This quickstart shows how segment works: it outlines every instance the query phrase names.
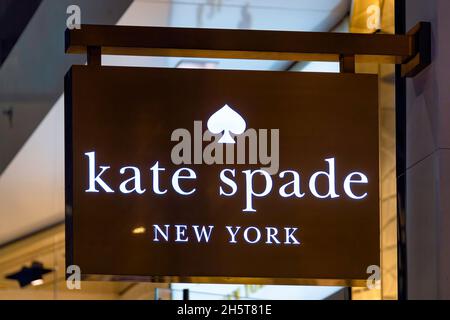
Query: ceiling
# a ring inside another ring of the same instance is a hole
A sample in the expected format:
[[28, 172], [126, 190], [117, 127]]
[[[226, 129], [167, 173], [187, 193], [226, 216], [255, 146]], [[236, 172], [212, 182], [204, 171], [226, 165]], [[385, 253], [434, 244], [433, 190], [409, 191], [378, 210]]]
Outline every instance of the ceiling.
[[[80, 5], [82, 23], [160, 26], [287, 30], [318, 31], [328, 31], [338, 24], [349, 11], [350, 1], [345, 0], [136, 0], [43, 0], [26, 26], [0, 68], [0, 246], [63, 221], [64, 217], [64, 165], [63, 116], [63, 77], [71, 64], [85, 64], [85, 56], [64, 54], [64, 35], [67, 5], [72, 4]], [[103, 64], [175, 67], [183, 58], [161, 58], [106, 56]], [[216, 60], [215, 65], [219, 68], [248, 69], [283, 69], [283, 62], [238, 60]]]

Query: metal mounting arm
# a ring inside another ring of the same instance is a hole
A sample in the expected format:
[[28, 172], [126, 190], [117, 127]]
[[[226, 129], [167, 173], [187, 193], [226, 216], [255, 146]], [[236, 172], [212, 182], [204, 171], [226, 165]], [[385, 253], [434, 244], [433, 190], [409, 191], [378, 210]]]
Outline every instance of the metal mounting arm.
[[339, 61], [348, 68], [348, 62], [354, 58], [354, 62], [370, 62], [402, 64], [402, 74], [407, 77], [413, 77], [431, 63], [431, 24], [426, 22], [421, 22], [405, 35], [336, 33], [313, 32], [272, 31], [182, 28], [89, 25], [82, 25], [80, 29], [66, 30], [66, 53], [88, 53], [88, 64], [101, 65], [101, 54], [114, 55], [131, 55], [216, 58], [253, 59], [299, 61]]

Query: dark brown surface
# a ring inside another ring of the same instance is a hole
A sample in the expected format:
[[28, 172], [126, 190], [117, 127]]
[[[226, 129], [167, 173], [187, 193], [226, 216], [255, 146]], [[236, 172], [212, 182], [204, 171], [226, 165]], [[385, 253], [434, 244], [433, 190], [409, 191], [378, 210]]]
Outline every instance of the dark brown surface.
[[103, 54], [178, 56], [229, 58], [289, 60], [330, 60], [339, 61], [339, 55], [355, 55], [373, 57], [377, 56], [392, 57], [399, 63], [415, 55], [413, 43], [414, 35], [365, 34], [310, 32], [214, 29], [121, 26], [83, 25], [81, 29], [66, 30], [66, 53], [85, 53], [88, 46], [101, 46]]
[[[366, 270], [369, 265], [379, 265], [379, 212], [377, 76], [371, 75], [228, 71], [73, 66], [66, 85], [66, 180], [68, 263], [78, 264], [84, 274], [144, 276], [280, 278], [363, 280], [367, 278]], [[225, 198], [219, 196], [219, 172], [225, 168], [236, 168], [238, 172], [260, 166], [248, 165], [182, 165], [197, 171], [196, 194], [186, 197], [177, 195], [171, 187], [169, 178], [178, 167], [170, 162], [170, 152], [175, 143], [169, 140], [173, 129], [185, 128], [193, 132], [193, 120], [202, 120], [204, 131], [209, 117], [227, 102], [246, 119], [248, 127], [259, 129], [280, 129], [280, 170], [295, 170], [300, 173], [302, 191], [307, 195], [300, 199], [282, 199], [277, 190], [284, 181], [274, 177], [274, 189], [268, 197], [254, 199], [256, 213], [244, 213], [244, 177], [237, 173], [238, 195]], [[228, 245], [224, 225], [292, 227], [299, 227], [300, 246], [270, 246], [263, 243]], [[151, 226], [155, 224], [215, 225], [211, 243], [152, 243]], [[315, 172], [327, 169], [324, 158], [336, 157], [336, 189], [341, 198], [321, 200], [314, 198], [307, 187], [308, 178]], [[111, 165], [111, 170], [103, 176], [115, 190], [114, 194], [84, 192], [88, 185], [88, 163], [84, 152], [97, 151], [97, 165]], [[140, 167], [146, 193], [122, 195], [117, 187], [124, 178], [117, 171], [126, 164]], [[344, 177], [352, 171], [361, 171], [369, 177], [369, 184], [364, 188], [370, 195], [362, 201], [351, 200], [345, 195], [342, 185]], [[150, 167], [157, 161], [166, 169], [160, 183], [169, 190], [165, 196], [156, 196], [151, 189]], [[131, 232], [136, 226], [146, 226], [147, 233], [135, 236]]]
[[413, 36], [414, 38], [413, 46], [415, 55], [402, 65], [402, 77], [414, 77], [418, 74], [424, 69], [431, 64], [432, 60], [432, 53], [431, 49], [432, 45], [431, 41], [431, 23], [422, 22], [417, 25], [411, 30], [408, 33], [409, 36]]

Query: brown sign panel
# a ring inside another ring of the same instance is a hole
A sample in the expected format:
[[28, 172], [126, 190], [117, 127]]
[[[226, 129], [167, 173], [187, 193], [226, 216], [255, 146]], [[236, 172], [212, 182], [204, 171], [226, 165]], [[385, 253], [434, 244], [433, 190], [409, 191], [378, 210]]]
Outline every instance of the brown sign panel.
[[158, 281], [256, 282], [293, 283], [299, 278], [304, 283], [360, 283], [368, 278], [367, 267], [379, 264], [379, 187], [377, 77], [373, 75], [207, 70], [73, 66], [66, 78], [66, 183], [67, 263], [78, 265], [83, 275], [104, 275], [144, 277]]

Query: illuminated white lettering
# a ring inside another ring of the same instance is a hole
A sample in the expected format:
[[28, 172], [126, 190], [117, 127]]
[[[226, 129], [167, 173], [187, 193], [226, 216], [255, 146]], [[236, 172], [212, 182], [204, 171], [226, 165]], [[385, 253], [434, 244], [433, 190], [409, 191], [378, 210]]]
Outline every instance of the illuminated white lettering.
[[[335, 160], [334, 158], [325, 159], [325, 161], [329, 163], [329, 172], [321, 171], [314, 173], [311, 177], [309, 181], [309, 187], [311, 191], [314, 196], [321, 199], [328, 198], [338, 198], [339, 196], [340, 195], [336, 194], [335, 187]], [[328, 179], [328, 193], [324, 195], [319, 194], [316, 188], [316, 182], [317, 178], [322, 175], [327, 177]]]
[[165, 240], [165, 241], [169, 241], [169, 226], [171, 225], [164, 225], [165, 229], [165, 233], [157, 224], [153, 225], [154, 231], [154, 236], [153, 241], [158, 242], [160, 241], [158, 237], [158, 234], [162, 236]]
[[[238, 240], [239, 230], [242, 228], [239, 226], [225, 226], [230, 236], [229, 243], [237, 244], [240, 239], [249, 244], [254, 244], [265, 241], [265, 244], [272, 245], [278, 245], [282, 243], [286, 245], [300, 245], [300, 241], [298, 239], [295, 234], [298, 230], [298, 228], [290, 227], [285, 227], [284, 229], [284, 239], [281, 239], [283, 236], [280, 235], [279, 230], [275, 227], [265, 227], [265, 230], [260, 230], [257, 226], [250, 226], [243, 229], [242, 236], [240, 236]], [[264, 231], [266, 232], [265, 236], [265, 240], [262, 239]]]
[[278, 229], [273, 227], [266, 227], [267, 237], [266, 245], [267, 244], [272, 244], [273, 242], [277, 244], [280, 244], [280, 242], [276, 237], [276, 236], [278, 233]]
[[202, 226], [200, 231], [199, 233], [199, 228], [201, 228], [197, 225], [193, 225], [194, 231], [197, 238], [198, 242], [202, 242], [202, 237], [204, 240], [204, 242], [208, 243], [211, 236], [212, 230], [213, 230], [214, 226], [209, 226], [208, 225], [209, 231], [207, 231], [205, 226]]
[[[368, 182], [368, 177], [363, 174], [359, 172], [355, 172], [350, 174], [345, 178], [344, 183], [344, 190], [345, 192], [350, 198], [358, 200], [363, 199], [368, 195], [367, 192], [363, 194], [360, 196], [355, 195], [352, 190], [351, 187], [352, 184], [367, 184]], [[354, 181], [353, 177], [358, 175], [359, 179], [355, 180]]]
[[[174, 174], [172, 178], [172, 183], [174, 190], [178, 193], [182, 195], [189, 195], [193, 194], [196, 190], [195, 188], [189, 191], [183, 191], [180, 186], [179, 184], [179, 180], [182, 179], [187, 179], [185, 180], [192, 179], [196, 179], [196, 175], [194, 171], [192, 169], [186, 168], [182, 168], [177, 170]], [[188, 175], [184, 176], [180, 174], [187, 171]]]
[[[288, 244], [298, 245], [301, 243], [295, 238], [294, 233], [299, 229], [297, 228], [283, 228], [285, 229], [285, 233], [286, 237], [285, 238], [285, 242], [283, 243]], [[291, 241], [292, 239], [292, 243]]]
[[[226, 228], [228, 231], [231, 237], [229, 243], [237, 243], [236, 238], [236, 236], [238, 232], [241, 228], [240, 226], [233, 227], [231, 226], [226, 226]], [[233, 232], [233, 228], [235, 228], [235, 229]]]
[[232, 189], [230, 193], [229, 191], [228, 193], [223, 190], [222, 186], [220, 186], [219, 194], [221, 195], [228, 196], [233, 196], [237, 191], [237, 186], [235, 182], [231, 179], [226, 176], [227, 171], [228, 172], [231, 173], [232, 176], [235, 177], [235, 170], [233, 169], [225, 169], [220, 172], [220, 177], [221, 181], [225, 183], [227, 185]]
[[176, 237], [175, 242], [188, 242], [188, 238], [185, 233], [186, 233], [187, 227], [186, 225], [175, 225], [176, 231]]
[[[258, 228], [254, 227], [249, 227], [245, 229], [244, 234], [244, 238], [246, 242], [253, 244], [258, 242], [261, 238], [261, 234]], [[257, 236], [253, 239], [255, 240], [250, 240], [248, 234], [250, 230], [254, 230], [256, 235]]]
[[[269, 194], [272, 189], [272, 180], [270, 175], [264, 170], [258, 170], [250, 171], [252, 170], [247, 170], [242, 172], [246, 175], [246, 208], [242, 210], [245, 212], [257, 212], [253, 207], [252, 203], [253, 199], [253, 196], [258, 197], [263, 197]], [[258, 173], [264, 176], [266, 182], [264, 191], [260, 193], [256, 193], [253, 188], [253, 176]]]
[[111, 167], [109, 166], [99, 166], [100, 170], [101, 169], [100, 173], [96, 175], [95, 170], [96, 165], [95, 162], [95, 152], [89, 152], [84, 154], [89, 158], [89, 167], [88, 171], [89, 177], [89, 188], [85, 191], [88, 192], [98, 192], [100, 191], [96, 189], [96, 184], [100, 185], [106, 192], [110, 193], [114, 193], [114, 191], [101, 179], [101, 175], [107, 170]]
[[[285, 184], [280, 188], [279, 193], [281, 196], [287, 198], [287, 197], [291, 197], [295, 195], [297, 198], [301, 198], [305, 196], [305, 193], [301, 193], [300, 188], [300, 177], [298, 173], [294, 171], [284, 171], [279, 174], [280, 178], [284, 178], [286, 174], [290, 174], [294, 177], [292, 181]], [[292, 186], [292, 192], [287, 193], [289, 192], [286, 191], [289, 186]]]
[[159, 168], [159, 162], [155, 162], [157, 163], [150, 169], [152, 172], [153, 189], [154, 193], [161, 195], [167, 193], [167, 190], [160, 190], [159, 181], [159, 172], [161, 171], [165, 171], [165, 168]]
[[[138, 168], [134, 167], [124, 167], [119, 170], [120, 174], [124, 174], [126, 170], [131, 170], [134, 172], [134, 176], [129, 179], [126, 180], [120, 184], [119, 188], [122, 193], [126, 194], [134, 192], [137, 192], [138, 194], [142, 194], [147, 190], [141, 188], [141, 178], [140, 171]], [[131, 189], [127, 189], [127, 184], [133, 181], [134, 181], [134, 187]]]

